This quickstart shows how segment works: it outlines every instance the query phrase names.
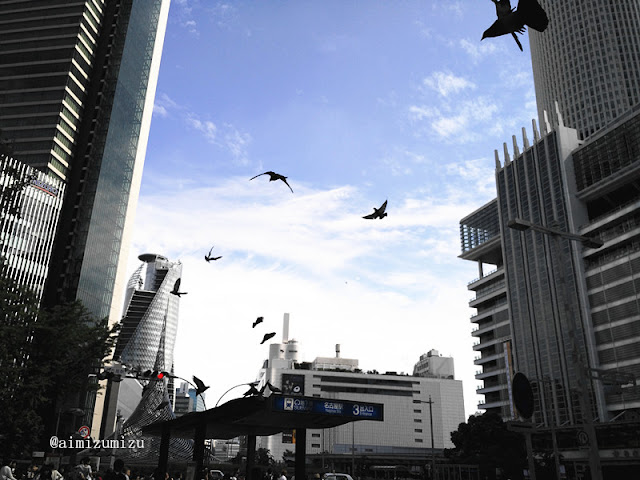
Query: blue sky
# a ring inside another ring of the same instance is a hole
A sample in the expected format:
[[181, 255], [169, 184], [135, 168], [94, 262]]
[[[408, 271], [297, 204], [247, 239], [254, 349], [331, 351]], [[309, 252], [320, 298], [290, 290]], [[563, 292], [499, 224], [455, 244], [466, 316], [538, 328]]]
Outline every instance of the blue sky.
[[[194, 374], [209, 384], [208, 407], [231, 385], [253, 380], [269, 350], [258, 342], [266, 331], [276, 331], [280, 340], [283, 313], [291, 313], [290, 337], [299, 341], [302, 360], [333, 355], [336, 342], [341, 344], [343, 357], [359, 359], [361, 368], [410, 373], [419, 356], [432, 348], [455, 358], [456, 378], [464, 382], [465, 415], [474, 414], [477, 403], [472, 327], [467, 283], [478, 275], [476, 264], [460, 260], [459, 220], [495, 197], [493, 151], [520, 134], [524, 125], [531, 139], [531, 120], [536, 114], [528, 39], [520, 36], [525, 52], [520, 51], [511, 37], [481, 40], [482, 32], [496, 19], [491, 1], [315, 1], [229, 2], [173, 0], [170, 12], [129, 262], [132, 273], [142, 252], [158, 253], [183, 263], [182, 289], [190, 293], [182, 298], [175, 361], [176, 374], [189, 378]], [[285, 174], [294, 192], [265, 176], [249, 181], [251, 177], [268, 170]], [[382, 220], [361, 219], [387, 199], [389, 216]], [[202, 257], [213, 247], [222, 260], [208, 265]], [[262, 329], [250, 329], [257, 315], [266, 317]]]

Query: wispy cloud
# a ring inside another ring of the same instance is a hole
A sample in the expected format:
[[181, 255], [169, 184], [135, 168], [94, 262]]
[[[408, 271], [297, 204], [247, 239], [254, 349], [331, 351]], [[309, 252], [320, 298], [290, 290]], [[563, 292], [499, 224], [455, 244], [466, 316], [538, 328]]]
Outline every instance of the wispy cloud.
[[224, 122], [220, 124], [208, 119], [204, 119], [186, 106], [179, 104], [163, 92], [156, 99], [154, 106], [154, 114], [163, 118], [167, 118], [173, 115], [181, 119], [188, 127], [201, 133], [206, 141], [230, 153], [234, 161], [238, 165], [249, 165], [249, 154], [248, 150], [252, 140], [251, 136], [248, 132], [244, 132], [232, 124]]
[[423, 80], [423, 85], [439, 93], [441, 96], [446, 97], [450, 94], [459, 92], [466, 89], [476, 89], [476, 85], [472, 82], [462, 77], [457, 76], [450, 72], [442, 71], [438, 71]]
[[477, 63], [481, 60], [495, 53], [499, 50], [495, 43], [491, 43], [487, 41], [480, 43], [476, 41], [470, 41], [466, 39], [460, 39], [458, 45], [461, 49], [469, 55], [474, 63]]

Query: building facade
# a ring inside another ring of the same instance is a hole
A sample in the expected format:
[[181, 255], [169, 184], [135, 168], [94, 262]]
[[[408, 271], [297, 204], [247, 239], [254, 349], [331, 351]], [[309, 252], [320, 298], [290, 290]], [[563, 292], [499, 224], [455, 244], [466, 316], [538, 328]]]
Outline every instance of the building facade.
[[[318, 357], [312, 362], [298, 362], [298, 343], [285, 338], [282, 343], [270, 344], [270, 356], [265, 362], [260, 380], [280, 388], [285, 394], [379, 403], [384, 404], [384, 422], [357, 422], [329, 429], [307, 430], [306, 450], [308, 455], [342, 455], [353, 454], [359, 456], [389, 458], [400, 456], [423, 459], [431, 452], [431, 422], [433, 422], [434, 449], [440, 453], [442, 449], [454, 447], [449, 436], [465, 419], [463, 400], [462, 382], [451, 378], [413, 376], [408, 374], [363, 372], [358, 368], [358, 360], [340, 357], [340, 347], [336, 346], [336, 357]], [[267, 437], [260, 437], [257, 442], [257, 448], [267, 448], [275, 459], [280, 460], [286, 450], [295, 451], [294, 431]]]
[[55, 232], [65, 190], [65, 184], [57, 178], [33, 168], [9, 156], [0, 155], [0, 256], [4, 258], [3, 275], [30, 289], [40, 298], [43, 292], [45, 281], [47, 277]]
[[110, 316], [113, 322], [118, 319], [121, 299], [112, 297], [122, 289], [115, 285], [124, 283], [129, 231], [137, 200], [169, 7], [169, 0], [155, 0], [147, 2], [90, 0], [71, 2], [60, 0], [42, 1], [0, 1], [0, 43], [2, 50], [0, 57], [0, 129], [10, 144], [16, 159], [60, 179], [66, 185], [64, 202], [58, 225], [51, 265], [43, 300], [48, 305], [79, 299], [98, 318]]
[[[479, 296], [470, 303], [479, 312], [471, 318], [479, 327], [473, 334], [480, 337], [479, 350], [484, 371], [475, 376], [486, 383], [479, 393], [487, 392], [488, 378], [499, 378], [500, 394], [485, 393], [485, 403], [478, 406], [489, 410], [493, 407], [506, 419], [517, 418], [510, 387], [513, 372], [521, 371], [530, 379], [534, 397], [533, 423], [541, 427], [551, 449], [553, 432], [564, 438], [561, 452], [565, 460], [575, 462], [574, 471], [586, 468], [588, 456], [575, 440], [575, 429], [594, 422], [601, 464], [606, 471], [623, 479], [625, 469], [636, 468], [638, 451], [632, 439], [637, 433], [640, 416], [640, 285], [635, 279], [640, 265], [640, 105], [581, 143], [576, 130], [565, 127], [560, 116], [539, 135], [534, 121], [534, 141], [531, 146], [523, 134], [524, 151], [520, 152], [514, 136], [513, 160], [506, 148], [502, 162], [496, 153], [496, 178], [498, 198], [461, 220], [462, 258], [479, 262], [480, 278], [470, 283], [470, 288], [479, 291], [478, 285], [494, 285], [487, 292], [487, 297], [505, 299], [507, 327], [500, 336], [494, 323], [485, 326], [481, 321], [494, 315], [496, 311], [484, 310]], [[601, 240], [604, 246], [598, 247], [529, 229], [522, 231], [509, 227], [510, 220], [521, 219], [534, 224]], [[506, 347], [502, 353], [495, 352], [490, 343], [495, 339]], [[482, 263], [497, 265], [497, 271], [483, 273]], [[502, 358], [506, 364], [505, 372], [493, 362]]]
[[469, 306], [476, 309], [476, 313], [471, 317], [471, 322], [476, 324], [471, 334], [477, 339], [473, 348], [478, 354], [473, 362], [482, 370], [477, 370], [474, 378], [483, 382], [483, 386], [477, 389], [477, 393], [484, 396], [484, 401], [477, 405], [479, 409], [499, 414], [504, 420], [514, 417], [511, 387], [513, 372], [511, 348], [511, 324], [508, 304], [504, 262], [503, 262], [497, 199], [496, 198], [460, 221], [462, 253], [459, 258], [476, 262], [478, 266], [478, 277], [468, 283], [468, 289], [474, 293], [474, 297], [469, 301]]
[[543, 111], [553, 112], [556, 100], [564, 116], [566, 125], [578, 130], [579, 138], [584, 139], [608, 125], [615, 119], [640, 102], [640, 5], [637, 0], [619, 0], [612, 2], [597, 0], [585, 0], [578, 2], [571, 0], [538, 0], [549, 16], [549, 26], [543, 33], [529, 29], [529, 36], [539, 119], [543, 119]]
[[[131, 0], [37, 1], [0, 1], [0, 97], [3, 107], [0, 113], [0, 128], [16, 159], [60, 180], [65, 185], [62, 209], [59, 216], [42, 299], [45, 307], [79, 299], [96, 318], [109, 317], [111, 324], [119, 320], [126, 273], [129, 239], [138, 196], [170, 0], [135, 1]], [[66, 403], [75, 403], [86, 412], [83, 423], [91, 423], [95, 394], [80, 392]]]

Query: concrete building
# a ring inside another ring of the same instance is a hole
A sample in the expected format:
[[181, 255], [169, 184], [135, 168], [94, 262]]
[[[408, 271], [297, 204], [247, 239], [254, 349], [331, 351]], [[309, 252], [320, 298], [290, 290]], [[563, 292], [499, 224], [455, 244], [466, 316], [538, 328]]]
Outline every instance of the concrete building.
[[483, 382], [483, 386], [476, 390], [478, 394], [484, 395], [484, 401], [478, 404], [479, 409], [499, 414], [504, 419], [511, 419], [514, 414], [510, 388], [510, 383], [512, 376], [511, 329], [504, 264], [502, 258], [502, 247], [497, 200], [493, 200], [460, 221], [462, 252], [460, 258], [476, 262], [478, 266], [478, 277], [468, 283], [468, 289], [476, 294], [468, 304], [477, 311], [471, 318], [471, 322], [477, 324], [472, 333], [477, 340], [473, 348], [479, 354], [473, 362], [482, 369], [476, 372], [475, 378]]
[[425, 354], [421, 355], [419, 361], [414, 365], [413, 376], [419, 376], [437, 378], [454, 378], [454, 363], [452, 357], [443, 357], [437, 350], [433, 349]]
[[584, 139], [608, 125], [635, 105], [640, 102], [640, 5], [637, 0], [618, 0], [611, 2], [596, 0], [538, 0], [550, 18], [548, 28], [543, 32], [529, 31], [531, 54], [539, 119], [543, 119], [543, 111], [553, 112], [557, 100], [567, 126], [578, 130], [578, 137]]
[[[42, 2], [20, 1], [0, 2], [0, 103], [0, 129], [10, 145], [16, 159], [62, 181], [65, 185], [63, 205], [58, 221], [42, 302], [48, 306], [78, 299], [98, 318], [109, 317], [111, 322], [119, 321], [131, 228], [139, 191], [170, 0], [153, 0], [141, 2], [130, 0], [87, 0], [75, 2], [56, 0]], [[80, 392], [77, 399], [68, 399], [86, 412], [82, 424], [90, 424], [95, 400], [95, 393]]]
[[[383, 374], [360, 371], [357, 359], [342, 358], [338, 344], [335, 357], [318, 357], [312, 362], [300, 362], [299, 344], [283, 336], [282, 343], [270, 344], [270, 354], [263, 367], [260, 379], [282, 389], [283, 394], [365, 401], [384, 404], [384, 422], [358, 422], [330, 429], [307, 431], [307, 455], [335, 455], [350, 454], [353, 446], [355, 455], [371, 457], [380, 456], [405, 456], [424, 459], [431, 450], [430, 405], [433, 412], [434, 447], [437, 451], [453, 447], [449, 436], [465, 419], [463, 400], [462, 382], [451, 378], [424, 377], [388, 372]], [[257, 447], [268, 448], [275, 459], [281, 459], [285, 450], [294, 450], [292, 431], [278, 435], [258, 438]], [[286, 314], [285, 326], [289, 320]]]
[[[498, 198], [461, 220], [463, 258], [478, 262], [480, 278], [470, 284], [469, 289], [487, 292], [469, 303], [479, 311], [471, 319], [479, 328], [472, 334], [480, 339], [475, 347], [482, 355], [475, 362], [484, 368], [475, 377], [484, 381], [485, 402], [478, 408], [497, 411], [506, 419], [515, 418], [510, 386], [513, 373], [520, 370], [530, 379], [534, 395], [534, 422], [550, 435], [553, 429], [584, 427], [590, 407], [595, 423], [601, 462], [604, 469], [623, 478], [629, 468], [637, 467], [637, 454], [631, 450], [622, 457], [620, 452], [635, 446], [630, 439], [637, 430], [640, 417], [640, 287], [634, 279], [640, 268], [640, 104], [583, 142], [578, 140], [577, 131], [564, 126], [561, 114], [555, 114], [553, 128], [546, 121], [544, 130], [539, 135], [534, 121], [534, 142], [530, 145], [524, 131], [522, 153], [514, 137], [512, 158], [505, 144], [503, 159], [496, 154], [496, 177]], [[509, 228], [508, 222], [516, 218], [556, 229], [602, 240], [605, 245], [597, 248], [558, 236]], [[575, 462], [574, 472], [588, 467], [585, 452], [573, 440], [562, 446], [565, 459]], [[580, 401], [581, 382], [587, 384], [587, 401]], [[485, 273], [483, 264], [496, 265], [496, 270]]]

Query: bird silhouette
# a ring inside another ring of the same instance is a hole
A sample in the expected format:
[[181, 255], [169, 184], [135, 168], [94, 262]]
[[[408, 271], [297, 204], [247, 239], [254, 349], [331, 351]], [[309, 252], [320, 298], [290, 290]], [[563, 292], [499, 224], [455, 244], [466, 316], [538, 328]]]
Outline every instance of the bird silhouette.
[[205, 385], [199, 378], [194, 375], [193, 378], [193, 382], [195, 383], [196, 387], [196, 395], [200, 395], [210, 387]]
[[276, 335], [276, 332], [272, 332], [264, 335], [263, 340], [259, 343], [262, 344], [268, 340]]
[[214, 257], [211, 256], [212, 251], [214, 247], [212, 246], [208, 254], [204, 257], [207, 262], [210, 262], [211, 260], [215, 260], [214, 261], [219, 259], [223, 257], [222, 256]]
[[536, 0], [519, 0], [518, 6], [515, 10], [511, 8], [510, 0], [490, 0], [496, 5], [496, 12], [498, 19], [484, 32], [481, 40], [488, 37], [495, 37], [511, 33], [522, 52], [522, 46], [515, 33], [523, 33], [526, 25], [527, 26], [542, 33], [547, 27], [549, 21], [545, 11]]
[[265, 175], [269, 175], [270, 177], [270, 181], [282, 180], [290, 189], [293, 194], [293, 191], [291, 187], [288, 183], [285, 176], [279, 174], [272, 171], [268, 171], [261, 174], [255, 176], [248, 180], [252, 180], [260, 176]]
[[277, 387], [274, 386], [267, 381], [265, 385], [260, 389], [259, 394], [264, 397], [264, 393], [267, 388], [269, 388], [270, 392], [273, 393], [282, 393], [282, 390]]
[[249, 383], [250, 389], [242, 395], [245, 397], [252, 396], [256, 396], [260, 394], [256, 387], [257, 383]]
[[387, 216], [387, 213], [385, 212], [387, 204], [387, 200], [385, 200], [385, 202], [380, 206], [382, 207], [378, 208], [373, 207], [374, 209], [374, 213], [367, 215], [361, 218], [368, 219], [374, 219], [378, 218], [381, 219]]
[[252, 327], [253, 328], [254, 328], [259, 324], [263, 322], [264, 319], [261, 315], [260, 317], [256, 317], [258, 318], [253, 322]]
[[170, 291], [170, 293], [179, 297], [184, 294], [187, 294], [187, 292], [181, 292], [179, 291], [181, 280], [182, 279], [178, 278], [175, 283], [173, 288], [174, 289]]

